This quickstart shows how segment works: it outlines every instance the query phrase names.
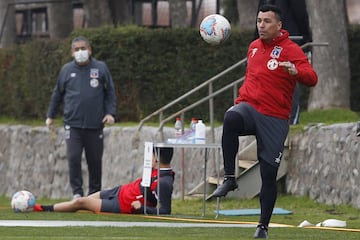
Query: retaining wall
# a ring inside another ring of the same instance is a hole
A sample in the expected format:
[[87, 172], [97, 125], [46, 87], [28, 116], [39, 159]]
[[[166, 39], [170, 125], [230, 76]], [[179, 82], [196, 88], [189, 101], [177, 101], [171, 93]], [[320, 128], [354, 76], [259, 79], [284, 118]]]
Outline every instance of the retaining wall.
[[[360, 138], [355, 136], [356, 123], [349, 123], [326, 126], [313, 126], [300, 133], [290, 136], [290, 144], [288, 173], [286, 179], [286, 191], [292, 194], [309, 196], [314, 200], [330, 204], [350, 204], [360, 209], [360, 178], [359, 174], [360, 166]], [[62, 198], [71, 198], [71, 193], [68, 178], [68, 170], [63, 129], [59, 127], [53, 134], [45, 127], [34, 127], [19, 125], [0, 125], [0, 194], [11, 196], [16, 190], [27, 189], [33, 192], [37, 197]], [[139, 134], [136, 127], [108, 127], [104, 129], [105, 145], [103, 160], [103, 188], [107, 188], [130, 181], [142, 176], [144, 141], [158, 142], [160, 138], [156, 128], [144, 127]], [[176, 149], [172, 164], [176, 173], [174, 191], [174, 198], [182, 197], [182, 191], [187, 192], [191, 190], [203, 180], [204, 162], [204, 149], [190, 149], [184, 151], [184, 161], [182, 161], [180, 149]], [[214, 153], [210, 151], [207, 167], [208, 175], [215, 174], [216, 165]], [[83, 167], [84, 189], [87, 193], [87, 173], [85, 159], [83, 159]], [[216, 142], [220, 142], [222, 127], [214, 130]], [[173, 136], [173, 129], [165, 127], [164, 132], [166, 138]], [[240, 149], [253, 139], [241, 137]]]

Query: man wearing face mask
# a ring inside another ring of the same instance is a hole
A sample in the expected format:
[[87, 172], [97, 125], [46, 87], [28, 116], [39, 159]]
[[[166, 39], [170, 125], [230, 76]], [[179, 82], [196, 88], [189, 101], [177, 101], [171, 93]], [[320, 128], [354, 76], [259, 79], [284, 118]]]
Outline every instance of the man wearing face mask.
[[103, 143], [103, 129], [105, 124], [113, 124], [116, 110], [116, 99], [113, 81], [107, 65], [103, 62], [91, 57], [92, 52], [89, 40], [81, 36], [73, 39], [71, 45], [71, 53], [74, 58], [74, 60], [64, 65], [60, 72], [52, 94], [47, 114], [46, 124], [50, 129], [54, 129], [54, 121], [61, 103], [64, 105], [63, 116], [70, 179], [70, 183], [74, 199], [84, 196], [82, 173], [81, 165], [83, 149], [84, 150], [88, 168], [89, 176], [89, 195], [101, 190]]

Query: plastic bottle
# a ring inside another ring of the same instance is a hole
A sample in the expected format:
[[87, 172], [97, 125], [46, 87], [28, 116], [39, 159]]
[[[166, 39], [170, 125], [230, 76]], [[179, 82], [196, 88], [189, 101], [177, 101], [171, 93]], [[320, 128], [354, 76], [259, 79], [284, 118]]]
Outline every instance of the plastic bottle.
[[181, 136], [182, 136], [182, 123], [181, 118], [176, 118], [176, 121], [174, 126], [175, 130], [175, 137], [177, 138]]
[[190, 127], [190, 131], [195, 132], [196, 125], [198, 121], [197, 119], [193, 117], [191, 120]]
[[205, 144], [205, 125], [202, 120], [198, 120], [198, 123], [196, 124], [195, 133], [195, 143], [198, 144]]

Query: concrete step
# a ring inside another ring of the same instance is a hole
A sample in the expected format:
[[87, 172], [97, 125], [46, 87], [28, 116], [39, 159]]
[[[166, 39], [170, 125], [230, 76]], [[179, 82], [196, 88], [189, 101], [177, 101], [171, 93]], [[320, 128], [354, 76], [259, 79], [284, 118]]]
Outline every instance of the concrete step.
[[257, 163], [257, 160], [239, 160], [239, 167], [245, 169], [251, 168], [253, 165]]
[[[236, 191], [231, 192], [226, 196], [237, 198], [252, 198], [258, 195], [260, 191], [261, 183], [259, 164], [257, 160], [257, 155], [256, 142], [255, 140], [252, 142], [237, 155], [242, 159], [238, 161], [238, 168], [236, 174], [239, 187]], [[207, 179], [206, 184], [207, 195], [208, 193], [207, 199], [211, 199], [211, 194], [216, 188], [218, 184], [222, 184], [223, 180], [223, 174], [220, 173], [219, 179], [215, 176], [209, 176]], [[282, 161], [279, 168], [277, 178], [278, 180], [285, 176], [287, 172], [288, 145], [288, 141], [286, 141]], [[204, 190], [204, 183], [202, 182], [187, 194], [189, 195], [196, 194], [202, 194]], [[220, 172], [224, 170], [221, 168]]]

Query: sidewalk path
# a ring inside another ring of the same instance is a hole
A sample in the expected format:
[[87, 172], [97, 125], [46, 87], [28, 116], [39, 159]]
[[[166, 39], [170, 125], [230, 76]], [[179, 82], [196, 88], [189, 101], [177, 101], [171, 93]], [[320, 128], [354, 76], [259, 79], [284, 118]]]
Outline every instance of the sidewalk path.
[[0, 226], [9, 227], [16, 227], [14, 226], [23, 227], [57, 227], [80, 226], [85, 226], [102, 227], [106, 226], [113, 227], [174, 227], [182, 227], [180, 228], [187, 227], [240, 227], [244, 228], [255, 227], [257, 226], [253, 224], [237, 224], [205, 223], [196, 223], [162, 222], [127, 222], [105, 221], [70, 221], [48, 220], [0, 220]]

